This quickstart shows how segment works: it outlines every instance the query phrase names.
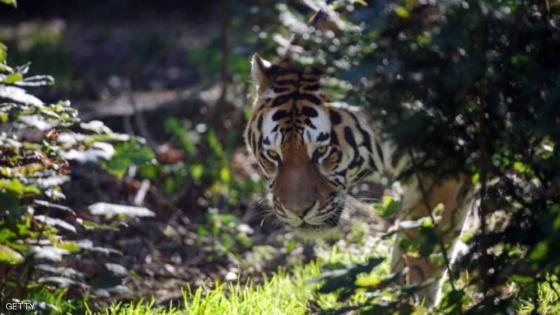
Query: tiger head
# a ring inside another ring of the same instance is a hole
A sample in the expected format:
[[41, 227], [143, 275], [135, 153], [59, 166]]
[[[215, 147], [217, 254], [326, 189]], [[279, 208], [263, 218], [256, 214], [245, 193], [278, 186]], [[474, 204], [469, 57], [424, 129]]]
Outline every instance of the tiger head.
[[249, 149], [255, 157], [267, 180], [273, 203], [273, 211], [277, 218], [293, 227], [295, 232], [304, 237], [317, 237], [337, 226], [344, 208], [348, 187], [375, 170], [379, 156], [374, 144], [372, 130], [356, 111], [336, 105], [321, 87], [321, 72], [316, 70], [306, 70], [293, 66], [288, 63], [272, 64], [256, 55], [252, 58], [252, 73], [256, 87], [256, 94], [250, 118], [245, 131], [245, 140]]

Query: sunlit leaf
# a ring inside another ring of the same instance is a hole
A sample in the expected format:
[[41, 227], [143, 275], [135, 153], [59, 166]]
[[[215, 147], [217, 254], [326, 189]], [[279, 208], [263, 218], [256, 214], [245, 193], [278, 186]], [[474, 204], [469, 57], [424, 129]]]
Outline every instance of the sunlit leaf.
[[105, 263], [105, 265], [106, 269], [113, 273], [116, 276], [122, 277], [126, 277], [128, 274], [128, 273], [127, 269], [123, 266], [118, 264], [112, 263]]
[[17, 86], [24, 87], [36, 87], [55, 84], [54, 83], [54, 79], [52, 76], [46, 75], [37, 75], [35, 76], [27, 77], [22, 80], [24, 81], [20, 81], [16, 83]]
[[80, 247], [77, 242], [73, 241], [63, 241], [65, 242], [60, 242], [55, 244], [56, 247], [61, 249], [66, 250], [71, 253], [76, 253], [80, 251]]
[[112, 133], [111, 129], [105, 125], [102, 121], [94, 120], [91, 121], [82, 123], [81, 122], [80, 126], [82, 129], [90, 131], [97, 133]]
[[316, 281], [320, 281], [325, 280], [325, 281], [319, 290], [319, 292], [324, 293], [332, 292], [345, 287], [351, 288], [355, 283], [358, 275], [364, 272], [368, 272], [385, 260], [382, 258], [370, 258], [365, 264], [350, 265], [343, 269], [329, 271], [325, 272], [318, 277], [313, 280]]
[[81, 163], [91, 162], [95, 162], [99, 160], [108, 160], [114, 155], [115, 151], [112, 145], [102, 142], [95, 142], [89, 149], [83, 150], [72, 149], [66, 152], [62, 152], [62, 157], [68, 160], [75, 160]]
[[0, 42], [0, 72], [4, 71], [1, 66], [2, 66], [4, 61], [6, 60], [7, 54], [7, 46]]
[[14, 179], [10, 181], [0, 180], [0, 188], [2, 188], [6, 190], [14, 193], [20, 196], [32, 195], [36, 195], [40, 194], [40, 190], [34, 185], [23, 185], [20, 180]]
[[0, 2], [5, 4], [10, 5], [14, 7], [17, 7], [17, 1], [15, 0], [0, 0]]
[[37, 259], [44, 259], [52, 261], [61, 261], [63, 256], [69, 254], [70, 252], [66, 250], [52, 246], [35, 246], [32, 250], [33, 255]]
[[11, 86], [0, 85], [0, 99], [6, 99], [17, 102], [31, 105], [36, 106], [40, 106], [44, 103], [36, 97], [28, 93], [23, 89], [17, 87]]
[[91, 213], [95, 215], [103, 215], [107, 217], [119, 216], [138, 217], [150, 217], [156, 215], [152, 211], [148, 209], [143, 207], [139, 207], [124, 205], [115, 204], [107, 203], [96, 203], [88, 207]]
[[21, 254], [7, 246], [0, 244], [0, 264], [6, 264], [10, 265], [19, 264], [24, 261], [23, 260], [23, 256]]
[[381, 281], [378, 277], [370, 275], [367, 276], [358, 278], [355, 282], [356, 285], [359, 286], [365, 287], [368, 286], [370, 287], [378, 285]]
[[50, 277], [42, 277], [38, 279], [38, 282], [44, 284], [55, 284], [60, 287], [63, 288], [67, 288], [73, 285], [78, 285], [83, 286], [81, 283], [66, 277], [56, 277], [52, 276]]
[[34, 128], [43, 131], [51, 129], [53, 126], [50, 122], [40, 115], [23, 115], [18, 117], [18, 121], [28, 127]]
[[96, 252], [108, 255], [109, 254], [115, 254], [119, 255], [122, 254], [121, 252], [112, 248], [101, 247], [99, 246], [94, 246], [92, 241], [88, 239], [86, 239], [82, 240], [76, 241], [76, 243], [80, 249], [87, 250], [87, 251]]
[[83, 274], [72, 268], [64, 267], [59, 267], [51, 265], [45, 264], [40, 264], [35, 267], [39, 270], [62, 276], [66, 278], [80, 278], [84, 275]]
[[6, 76], [1, 82], [2, 83], [8, 84], [12, 84], [16, 82], [21, 81], [23, 78], [22, 74], [18, 72], [14, 72]]
[[34, 218], [38, 221], [54, 227], [58, 227], [71, 232], [76, 233], [76, 228], [72, 225], [60, 219], [56, 218], [49, 217], [44, 215], [36, 215]]
[[410, 13], [405, 7], [401, 6], [396, 6], [394, 10], [396, 15], [402, 18], [408, 18], [410, 15]]
[[375, 206], [375, 210], [384, 218], [388, 218], [392, 216], [397, 213], [397, 212], [400, 208], [400, 202], [397, 200], [388, 195], [384, 195], [382, 199], [382, 203], [380, 204], [376, 204]]
[[151, 165], [155, 158], [154, 152], [147, 146], [135, 139], [133, 140], [121, 143], [117, 143], [114, 147], [115, 153], [111, 159], [103, 163], [103, 166], [118, 177], [123, 177], [129, 166], [140, 166]]

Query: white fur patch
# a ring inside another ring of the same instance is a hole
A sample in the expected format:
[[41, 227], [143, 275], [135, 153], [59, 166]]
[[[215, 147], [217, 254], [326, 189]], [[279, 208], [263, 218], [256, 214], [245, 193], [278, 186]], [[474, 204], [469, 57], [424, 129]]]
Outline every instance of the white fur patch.
[[317, 107], [313, 107], [318, 113], [317, 117], [310, 118], [311, 123], [317, 128], [315, 129], [311, 128], [310, 126], [306, 126], [304, 133], [304, 138], [307, 145], [308, 155], [311, 157], [315, 149], [320, 146], [327, 145], [330, 143], [330, 137], [321, 141], [317, 141], [318, 137], [322, 134], [330, 134], [331, 128], [331, 122], [326, 112], [323, 108]]
[[277, 150], [280, 154], [280, 147], [282, 140], [282, 135], [279, 129], [273, 132], [273, 130], [278, 124], [277, 122], [273, 121], [272, 117], [278, 110], [269, 110], [265, 115], [263, 119], [263, 123], [262, 130], [264, 139], [268, 140], [269, 144], [264, 143], [266, 141], [263, 141], [263, 149], [266, 150]]

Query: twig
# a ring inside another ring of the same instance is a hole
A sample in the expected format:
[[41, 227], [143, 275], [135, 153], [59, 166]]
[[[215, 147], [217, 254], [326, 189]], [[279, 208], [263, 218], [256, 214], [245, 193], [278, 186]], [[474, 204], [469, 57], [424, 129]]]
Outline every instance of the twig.
[[137, 192], [133, 201], [134, 205], [138, 206], [142, 204], [150, 187], [150, 181], [146, 179], [142, 181], [140, 187]]
[[[311, 27], [318, 27], [320, 23], [325, 21], [328, 19], [328, 15], [324, 12], [321, 10], [319, 10], [315, 12], [313, 16], [309, 19], [308, 24]], [[294, 35], [293, 33], [289, 42], [283, 57], [282, 58], [282, 62], [288, 62], [290, 59], [290, 54], [292, 47], [296, 45], [297, 44], [298, 38], [295, 33]]]
[[[411, 160], [412, 166], [416, 171], [415, 174], [424, 205], [425, 205], [426, 211], [433, 226], [436, 227], [437, 223], [432, 211], [432, 207], [430, 204], [425, 187], [418, 171], [418, 166], [416, 163], [415, 157], [411, 149], [409, 147], [407, 151]], [[453, 293], [457, 292], [455, 284], [455, 278], [453, 273], [452, 273], [450, 260], [447, 254], [445, 243], [442, 237], [437, 229], [434, 232], [436, 236], [438, 242], [438, 246], [442, 254], [445, 266], [449, 276], [450, 282], [450, 286]], [[460, 300], [458, 300], [457, 303], [459, 314], [462, 314], [462, 304]]]
[[226, 101], [229, 84], [229, 37], [228, 30], [230, 22], [229, 0], [222, 0], [222, 18], [220, 32], [222, 55], [221, 78], [222, 83], [220, 95], [218, 103], [219, 105], [223, 105]]
[[125, 85], [128, 100], [133, 110], [133, 114], [135, 122], [139, 132], [140, 136], [146, 139], [148, 145], [152, 148], [156, 147], [155, 143], [149, 131], [145, 120], [142, 111], [138, 108], [136, 100], [133, 93], [132, 88], [131, 80], [127, 78]]
[[[487, 229], [486, 217], [487, 213], [486, 201], [487, 197], [487, 174], [488, 168], [487, 159], [488, 161], [487, 153], [486, 130], [486, 101], [481, 97], [479, 97], [480, 110], [479, 115], [479, 127], [478, 138], [480, 154], [478, 163], [479, 165], [480, 193], [479, 213], [480, 217], [480, 232], [483, 237], [486, 235]], [[481, 246], [481, 259], [482, 263], [480, 267], [482, 274], [486, 274], [487, 269], [488, 255], [487, 251]], [[485, 277], [483, 281], [485, 289], [487, 286], [487, 282]], [[485, 298], [488, 290], [483, 290]], [[482, 87], [482, 94], [485, 95], [484, 87]]]

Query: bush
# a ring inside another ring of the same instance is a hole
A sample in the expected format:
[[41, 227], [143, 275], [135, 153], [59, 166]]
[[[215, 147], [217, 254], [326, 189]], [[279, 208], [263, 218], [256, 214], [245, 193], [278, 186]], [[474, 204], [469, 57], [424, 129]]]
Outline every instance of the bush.
[[[67, 182], [73, 163], [92, 163], [111, 158], [115, 151], [111, 143], [116, 142], [126, 143], [127, 136], [115, 134], [100, 121], [80, 122], [77, 111], [66, 101], [47, 104], [27, 91], [32, 88], [54, 84], [54, 78], [44, 75], [28, 76], [29, 65], [11, 67], [6, 62], [7, 48], [0, 42], [0, 264], [0, 306], [12, 300], [33, 299], [44, 299], [43, 307], [53, 311], [56, 307], [48, 303], [50, 298], [59, 300], [66, 290], [50, 296], [46, 293], [59, 287], [66, 288], [79, 295], [91, 291], [95, 294], [107, 294], [120, 284], [123, 267], [108, 263], [104, 265], [102, 257], [118, 252], [109, 248], [96, 247], [87, 237], [87, 231], [101, 226], [64, 205], [64, 195], [60, 186]], [[97, 204], [90, 207], [92, 214], [102, 214], [118, 210], [122, 214], [152, 214], [148, 210], [104, 204]], [[77, 266], [86, 258], [96, 257], [95, 276], [88, 274]]]
[[[469, 312], [478, 314], [516, 312], [520, 299], [538, 306], [540, 289], [544, 283], [557, 281], [560, 270], [560, 261], [556, 252], [560, 245], [560, 193], [559, 189], [560, 163], [558, 144], [560, 140], [560, 67], [557, 61], [557, 49], [560, 45], [560, 6], [556, 3], [533, 1], [480, 1], [455, 2], [397, 1], [375, 1], [365, 6], [355, 5], [360, 1], [336, 1], [327, 9], [334, 16], [339, 16], [343, 30], [334, 40], [322, 33], [300, 26], [305, 23], [298, 13], [284, 6], [279, 6], [285, 27], [277, 31], [279, 37], [286, 33], [286, 29], [306, 37], [307, 52], [294, 54], [294, 59], [304, 65], [311, 61], [324, 64], [337, 83], [343, 80], [341, 95], [365, 108], [381, 128], [395, 140], [402, 154], [413, 151], [418, 160], [410, 164], [405, 174], [422, 173], [437, 179], [460, 175], [472, 178], [481, 201], [477, 211], [481, 219], [481, 226], [478, 232], [468, 240], [469, 250], [456, 264], [452, 278], [456, 289], [448, 289], [439, 310], [443, 313]], [[370, 286], [372, 297], [365, 307], [397, 305], [402, 312], [403, 289], [385, 295], [374, 293], [383, 290], [378, 286]], [[433, 248], [420, 254], [427, 256], [437, 255], [437, 247], [424, 244], [424, 248]], [[305, 1], [314, 9], [321, 7], [320, 1]], [[434, 242], [432, 237], [418, 242]], [[459, 281], [461, 275], [470, 275]]]

